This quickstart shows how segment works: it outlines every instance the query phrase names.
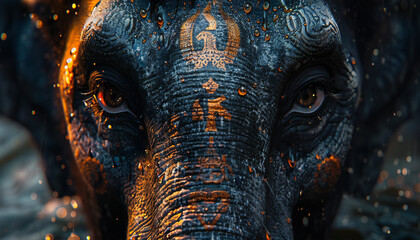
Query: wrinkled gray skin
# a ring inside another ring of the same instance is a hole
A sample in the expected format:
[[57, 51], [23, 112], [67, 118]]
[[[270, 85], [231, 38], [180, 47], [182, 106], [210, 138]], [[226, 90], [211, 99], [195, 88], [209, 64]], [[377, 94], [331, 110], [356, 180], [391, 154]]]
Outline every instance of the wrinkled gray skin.
[[[243, 1], [173, 1], [159, 3], [121, 1], [102, 1], [93, 9], [86, 10], [89, 4], [83, 2], [68, 40], [60, 72], [61, 96], [71, 145], [77, 167], [72, 173], [81, 183], [77, 190], [82, 197], [96, 239], [324, 239], [344, 191], [360, 195], [368, 194], [380, 170], [381, 156], [378, 152], [384, 150], [384, 144], [398, 125], [418, 112], [418, 64], [415, 34], [418, 25], [406, 17], [407, 6], [396, 1], [387, 3], [389, 13], [382, 15], [384, 6], [371, 5], [372, 15], [366, 3], [327, 3], [323, 1], [270, 1], [268, 8], [263, 1], [248, 1], [252, 8], [248, 9]], [[113, 111], [100, 104], [100, 91], [111, 86], [122, 91], [124, 101], [122, 111]], [[320, 90], [325, 96], [319, 106], [310, 109], [298, 107], [299, 93], [309, 88], [318, 89], [317, 99], [321, 99]], [[206, 43], [216, 43], [213, 52], [204, 51]], [[362, 22], [371, 24], [356, 29]], [[199, 61], [207, 55], [209, 62]]]
[[[263, 9], [263, 3], [251, 2], [252, 10], [247, 14], [242, 1], [199, 1], [182, 9], [176, 2], [161, 5], [156, 12], [143, 19], [140, 12], [149, 4], [134, 4], [129, 1], [102, 1], [93, 10], [83, 27], [73, 77], [79, 81], [74, 90], [74, 97], [66, 94], [69, 85], [62, 81], [64, 101], [68, 108], [69, 134], [76, 160], [88, 185], [96, 190], [96, 201], [101, 201], [111, 194], [126, 211], [126, 219], [101, 216], [97, 225], [103, 226], [103, 239], [108, 237], [106, 221], [127, 225], [127, 232], [114, 233], [118, 238], [139, 239], [288, 239], [303, 237], [310, 228], [315, 237], [322, 236], [325, 225], [329, 223], [338, 203], [335, 186], [344, 165], [353, 130], [353, 119], [357, 97], [359, 74], [350, 58], [357, 54], [349, 52], [355, 47], [343, 41], [341, 31], [348, 32], [345, 26], [339, 27], [326, 3], [320, 1], [289, 3], [286, 7], [293, 11]], [[203, 41], [211, 42], [211, 37], [200, 39], [201, 32], [211, 33], [218, 49], [223, 49], [233, 41], [239, 41], [239, 47], [228, 52], [234, 57], [223, 66], [210, 62], [203, 66], [197, 65], [198, 60], [189, 61], [188, 56], [194, 54], [205, 56]], [[131, 113], [109, 113], [98, 104], [98, 87], [107, 82], [122, 90]], [[325, 92], [325, 98], [316, 112], [302, 113], [291, 111], [296, 105], [298, 91], [310, 85]], [[208, 92], [203, 85], [211, 79], [219, 85], [215, 92]], [[205, 7], [210, 8], [209, 13], [218, 26], [212, 30]], [[95, 77], [93, 71], [117, 72], [112, 74]], [[306, 227], [301, 224], [303, 216], [311, 216]], [[215, 107], [215, 126], [211, 127], [211, 114]], [[194, 50], [187, 42], [191, 30]], [[225, 97], [216, 107], [210, 102]], [[239, 36], [230, 36], [237, 25]], [[245, 88], [246, 94], [239, 94], [239, 88]], [[194, 23], [190, 30], [187, 26], [188, 22]], [[221, 106], [228, 116], [219, 112]], [[263, 31], [262, 24], [266, 24], [267, 31]], [[162, 16], [164, 27], [159, 27]], [[197, 111], [195, 103], [201, 105]], [[302, 205], [306, 200], [310, 205]]]
[[[358, 53], [349, 28], [345, 21], [338, 23], [333, 14], [332, 8], [322, 1], [289, 1], [283, 5], [278, 2], [267, 7], [263, 2], [250, 2], [252, 9], [247, 8], [242, 1], [197, 1], [193, 4], [168, 1], [156, 6], [147, 2], [115, 1], [101, 1], [85, 21], [79, 43], [72, 43], [77, 49], [70, 71], [62, 70], [61, 86], [70, 140], [77, 164], [88, 188], [85, 202], [93, 212], [91, 220], [98, 229], [97, 236], [104, 239], [302, 239], [311, 236], [315, 239], [323, 238], [337, 208], [343, 188], [342, 184], [349, 179], [346, 159], [354, 131], [355, 115], [361, 76]], [[126, 109], [116, 113], [100, 104], [100, 92], [103, 87], [121, 89]], [[310, 86], [326, 94], [318, 108], [299, 110], [299, 93]]]

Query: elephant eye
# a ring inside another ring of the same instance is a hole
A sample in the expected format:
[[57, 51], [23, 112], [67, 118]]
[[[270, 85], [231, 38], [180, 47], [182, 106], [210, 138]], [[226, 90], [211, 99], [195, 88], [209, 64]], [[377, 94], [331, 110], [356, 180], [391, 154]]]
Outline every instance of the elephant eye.
[[325, 98], [325, 92], [321, 89], [319, 87], [315, 87], [315, 86], [310, 85], [298, 91], [294, 100], [292, 108], [287, 114], [287, 115], [293, 112], [295, 112], [307, 114], [313, 113], [319, 109], [319, 108], [322, 104]]
[[107, 83], [103, 83], [105, 84], [99, 84], [97, 92], [95, 96], [101, 108], [105, 111], [109, 113], [114, 113], [112, 114], [118, 113], [125, 112], [129, 111], [123, 94], [119, 89], [111, 84]]

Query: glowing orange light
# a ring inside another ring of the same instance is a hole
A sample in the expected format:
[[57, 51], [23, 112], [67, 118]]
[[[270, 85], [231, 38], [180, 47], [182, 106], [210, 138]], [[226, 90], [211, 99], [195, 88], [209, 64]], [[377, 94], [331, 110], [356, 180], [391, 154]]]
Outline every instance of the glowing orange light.
[[67, 212], [66, 208], [62, 207], [61, 207], [57, 209], [56, 214], [59, 218], [65, 218], [67, 216]]
[[54, 236], [52, 234], [48, 233], [45, 237], [45, 240], [54, 240]]

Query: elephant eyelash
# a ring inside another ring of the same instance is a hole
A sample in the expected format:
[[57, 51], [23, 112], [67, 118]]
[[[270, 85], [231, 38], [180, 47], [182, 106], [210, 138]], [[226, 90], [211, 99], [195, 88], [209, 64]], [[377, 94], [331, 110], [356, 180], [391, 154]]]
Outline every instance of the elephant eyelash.
[[93, 94], [93, 91], [89, 92], [91, 93], [82, 93], [82, 95], [87, 95], [87, 98], [83, 100], [83, 102], [85, 106], [84, 110], [93, 114], [95, 118], [96, 120], [97, 118], [97, 125], [100, 126], [105, 124], [108, 122], [109, 118], [107, 117], [104, 118], [104, 111], [100, 106], [96, 98]]

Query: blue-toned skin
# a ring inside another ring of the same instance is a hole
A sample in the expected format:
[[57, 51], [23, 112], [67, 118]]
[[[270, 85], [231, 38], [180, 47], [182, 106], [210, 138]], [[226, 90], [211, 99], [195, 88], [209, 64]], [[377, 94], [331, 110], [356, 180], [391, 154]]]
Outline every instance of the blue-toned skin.
[[[358, 120], [355, 116], [368, 108], [358, 108], [363, 75], [370, 70], [362, 71], [362, 63], [350, 17], [343, 17], [341, 8], [323, 1], [203, 1], [163, 1], [159, 3], [144, 1], [100, 1], [93, 9], [85, 10], [81, 28], [76, 32], [80, 37], [70, 39], [61, 67], [60, 78], [61, 93], [70, 141], [76, 162], [84, 182], [81, 192], [97, 239], [289, 239], [324, 238], [337, 209], [342, 194], [354, 180], [348, 173], [355, 160], [347, 160]], [[108, 107], [101, 90], [120, 89], [123, 103], [116, 108]], [[313, 104], [306, 105], [300, 93], [312, 89]], [[369, 182], [377, 176], [378, 170], [374, 170]]]

